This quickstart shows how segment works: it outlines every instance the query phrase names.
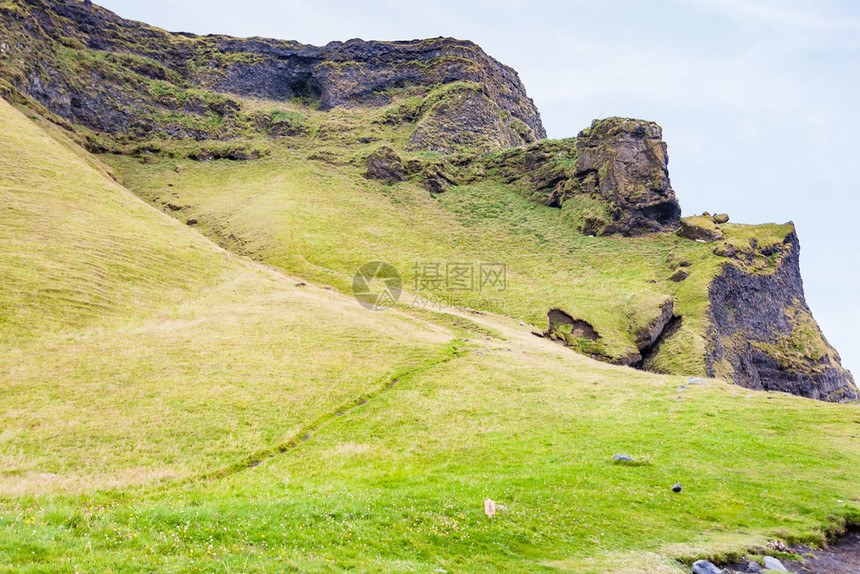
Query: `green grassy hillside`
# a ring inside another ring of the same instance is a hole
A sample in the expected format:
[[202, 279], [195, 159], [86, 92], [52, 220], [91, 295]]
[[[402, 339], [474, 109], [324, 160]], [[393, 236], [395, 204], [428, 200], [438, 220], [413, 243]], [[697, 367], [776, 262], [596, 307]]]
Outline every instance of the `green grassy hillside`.
[[197, 475], [244, 462], [260, 453], [289, 443], [314, 421], [387, 386], [393, 377], [445, 355], [451, 333], [407, 318], [366, 313], [353, 300], [310, 287], [296, 287], [296, 281], [228, 254], [185, 226], [147, 206], [111, 180], [93, 162], [73, 153], [6, 103], [1, 102], [0, 195], [3, 205], [0, 293], [3, 440], [0, 444], [0, 491], [5, 494], [118, 486]]
[[[563, 213], [526, 202], [503, 185], [465, 186], [436, 198], [408, 184], [384, 186], [354, 178], [358, 168], [300, 161], [303, 150], [278, 149], [267, 159], [246, 163], [116, 158], [112, 163], [122, 181], [181, 221], [154, 210], [111, 181], [97, 162], [0, 102], [0, 234], [0, 311], [0, 572], [65, 572], [681, 572], [679, 560], [735, 550], [776, 538], [822, 542], [827, 531], [860, 519], [860, 412], [857, 405], [836, 405], [744, 389], [713, 380], [690, 385], [687, 377], [657, 375], [597, 362], [534, 335], [518, 319], [540, 324], [547, 307], [558, 304], [591, 320], [620, 346], [630, 344], [611, 310], [623, 306], [634, 321], [638, 302], [669, 291], [691, 319], [702, 302], [691, 294], [713, 264], [709, 247], [667, 236], [622, 241], [564, 234]], [[510, 261], [500, 312], [451, 317], [414, 309], [410, 292], [398, 311], [370, 312], [336, 290], [347, 290], [355, 266], [382, 257], [406, 270], [416, 260]], [[680, 285], [666, 281], [676, 259], [689, 257], [691, 277]], [[197, 228], [234, 250], [277, 267], [265, 267], [209, 244]], [[492, 520], [482, 513], [485, 498], [496, 500], [501, 510]], [[782, 229], [734, 227], [728, 233], [784, 233]], [[613, 463], [615, 453], [631, 454], [637, 464]], [[300, 287], [284, 270], [314, 283]]]
[[[799, 245], [792, 225], [739, 226], [705, 216], [681, 220], [681, 208], [668, 176], [668, 148], [658, 123], [630, 118], [600, 118], [574, 138], [548, 141], [539, 114], [514, 70], [494, 60], [473, 42], [444, 38], [396, 42], [346, 41], [316, 47], [285, 40], [172, 33], [125, 19], [88, 1], [10, 0], [0, 3], [0, 93], [111, 164], [123, 185], [161, 210], [198, 229], [222, 247], [313, 282], [348, 293], [354, 271], [365, 262], [382, 259], [392, 263], [406, 279], [408, 293], [400, 307], [460, 306], [499, 313], [546, 330], [548, 310], [561, 318], [545, 334], [588, 356], [668, 374], [719, 376], [748, 388], [780, 390], [823, 400], [847, 402], [858, 398], [852, 377], [823, 336], [805, 301], [799, 269]], [[158, 246], [158, 234], [140, 239], [146, 249], [141, 272], [130, 266], [124, 242], [141, 235], [140, 229], [90, 236], [89, 267], [68, 268], [75, 255], [58, 253], [63, 263], [36, 273], [25, 259], [37, 256], [43, 229], [32, 211], [43, 199], [34, 194], [9, 209], [26, 209], [34, 230], [19, 236], [11, 225], [6, 232], [25, 247], [15, 251], [12, 274], [21, 303], [8, 313], [18, 327], [37, 322], [29, 314], [55, 302], [63, 311], [49, 314], [55, 326], [78, 325], [131, 304], [145, 306], [149, 292], [182, 284], [184, 271], [201, 281], [218, 269], [203, 258], [184, 265]], [[102, 293], [98, 274], [108, 261], [128, 289]], [[503, 265], [507, 273], [504, 291], [482, 282], [485, 267], [497, 277]], [[84, 221], [65, 221], [53, 231], [65, 236]], [[58, 208], [71, 197], [60, 194], [48, 198]], [[455, 286], [429, 287], [450, 279], [453, 268]]]
[[[399, 270], [411, 295], [400, 301], [406, 305], [461, 305], [478, 309], [482, 306], [545, 330], [547, 310], [557, 307], [592, 324], [602, 339], [584, 350], [619, 361], [637, 350], [631, 325], [648, 322], [660, 313], [660, 301], [673, 296], [676, 314], [684, 317], [682, 329], [673, 336], [653, 368], [662, 372], [704, 376], [704, 336], [707, 326], [707, 286], [726, 259], [713, 254], [714, 246], [663, 233], [635, 238], [590, 237], [573, 232], [567, 211], [528, 201], [520, 189], [489, 176], [434, 196], [411, 181], [391, 185], [362, 178], [368, 146], [350, 146], [365, 131], [344, 129], [335, 145], [315, 137], [257, 141], [269, 151], [268, 157], [250, 162], [187, 160], [189, 144], [162, 143], [164, 149], [157, 155], [108, 157], [119, 179], [137, 194], [181, 220], [195, 219], [198, 229], [223, 246], [289, 272], [348, 291], [354, 271], [365, 262], [383, 258]], [[472, 263], [503, 263], [507, 270], [507, 289], [482, 291], [476, 281], [473, 289], [431, 291], [425, 283], [425, 263]], [[319, 132], [335, 132], [334, 126], [376, 126], [374, 118], [397, 108], [398, 103], [386, 110], [335, 110], [325, 115], [304, 110]], [[754, 238], [761, 245], [780, 244], [792, 225], [751, 226], [728, 224], [723, 226], [728, 241], [745, 244]], [[398, 132], [380, 128], [370, 134], [398, 145]], [[690, 276], [681, 283], [669, 279], [682, 263]], [[420, 162], [423, 155], [404, 152], [404, 156]]]

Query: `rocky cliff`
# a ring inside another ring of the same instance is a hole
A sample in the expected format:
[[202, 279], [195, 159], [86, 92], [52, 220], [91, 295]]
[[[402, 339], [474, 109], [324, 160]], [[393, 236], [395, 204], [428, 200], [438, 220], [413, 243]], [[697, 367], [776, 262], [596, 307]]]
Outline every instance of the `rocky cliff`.
[[441, 85], [454, 87], [417, 107], [408, 105], [401, 116], [390, 121], [413, 123], [416, 132], [409, 145], [414, 149], [433, 149], [448, 152], [461, 145], [496, 150], [546, 138], [540, 116], [514, 70], [497, 62], [472, 42], [444, 38], [399, 42], [335, 41], [321, 48], [295, 42], [260, 38], [243, 39], [171, 33], [122, 18], [85, 0], [10, 0], [0, 4], [0, 75], [17, 91], [28, 96], [69, 122], [122, 138], [160, 136], [203, 139], [227, 139], [239, 136], [253, 115], [235, 95], [279, 101], [299, 100], [325, 111], [340, 106], [381, 106], [391, 103], [396, 93], [425, 94]]
[[[823, 336], [805, 300], [799, 264], [800, 247], [796, 234], [792, 230], [781, 244], [759, 246], [754, 243], [739, 249], [734, 246], [720, 251], [728, 260], [709, 286], [710, 325], [707, 335], [706, 359], [709, 375], [721, 377], [751, 389], [779, 391], [832, 402], [843, 402], [860, 399], [851, 373], [842, 367], [839, 355]], [[749, 270], [749, 265], [756, 256], [769, 258], [776, 263], [776, 268], [766, 272]]]

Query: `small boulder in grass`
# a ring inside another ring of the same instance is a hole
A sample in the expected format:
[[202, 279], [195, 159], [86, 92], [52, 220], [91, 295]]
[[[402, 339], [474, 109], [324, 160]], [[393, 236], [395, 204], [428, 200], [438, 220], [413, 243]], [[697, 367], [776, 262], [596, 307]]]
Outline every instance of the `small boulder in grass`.
[[629, 462], [633, 462], [634, 460], [633, 458], [628, 456], [629, 455], [621, 454], [617, 454], [613, 457], [615, 461]]
[[692, 570], [693, 574], [723, 574], [723, 571], [721, 570], [711, 562], [704, 560], [700, 560], [693, 563]]
[[764, 558], [764, 565], [766, 569], [776, 571], [788, 571], [784, 566], [778, 559], [768, 556]]
[[490, 499], [486, 499], [484, 502], [484, 511], [487, 516], [491, 518], [495, 516], [496, 512], [496, 503]]
[[680, 483], [676, 483], [672, 488], [672, 491], [676, 493], [680, 493], [682, 490], [682, 486]]

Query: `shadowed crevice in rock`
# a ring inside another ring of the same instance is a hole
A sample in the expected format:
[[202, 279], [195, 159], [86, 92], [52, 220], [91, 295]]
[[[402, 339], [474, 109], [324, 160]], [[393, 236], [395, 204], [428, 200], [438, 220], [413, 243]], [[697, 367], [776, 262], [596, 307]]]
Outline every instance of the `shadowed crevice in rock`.
[[660, 352], [662, 343], [678, 332], [683, 326], [683, 317], [672, 315], [664, 325], [656, 339], [647, 347], [640, 350], [642, 357], [641, 361], [630, 366], [645, 371], [653, 371], [652, 367], [655, 359]]
[[601, 338], [592, 325], [586, 321], [574, 318], [565, 312], [559, 309], [550, 309], [547, 314], [549, 324], [547, 334], [548, 335], [554, 332], [563, 332], [568, 338], [584, 338], [595, 342]]

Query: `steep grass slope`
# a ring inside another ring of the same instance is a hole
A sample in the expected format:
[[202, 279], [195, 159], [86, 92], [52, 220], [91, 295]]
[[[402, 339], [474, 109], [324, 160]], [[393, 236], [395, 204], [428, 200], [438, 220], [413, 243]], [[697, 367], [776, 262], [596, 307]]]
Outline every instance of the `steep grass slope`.
[[[14, 498], [0, 506], [0, 551], [16, 571], [60, 571], [286, 572], [590, 572], [677, 573], [683, 571], [679, 560], [764, 545], [771, 537], [822, 543], [826, 530], [858, 518], [858, 409], [745, 390], [713, 381], [677, 391], [684, 378], [666, 378], [595, 362], [528, 334], [514, 322], [482, 317], [505, 338], [463, 343], [460, 355], [437, 367], [406, 377], [372, 401], [310, 432], [297, 448], [262, 459], [262, 464], [217, 478], [178, 485], [168, 482], [147, 491], [84, 492], [76, 496]], [[482, 513], [486, 497], [500, 504], [499, 514], [491, 520]], [[616, 452], [634, 456], [635, 464], [613, 463]], [[670, 490], [676, 481], [685, 487], [679, 495]]]
[[[401, 300], [405, 305], [481, 307], [525, 321], [545, 331], [547, 310], [555, 307], [590, 323], [601, 336], [600, 342], [572, 341], [578, 348], [620, 362], [637, 351], [633, 325], [649, 322], [660, 313], [660, 301], [672, 296], [676, 313], [684, 318], [681, 328], [665, 346], [669, 350], [653, 366], [656, 370], [705, 376], [704, 335], [707, 328], [708, 285], [726, 259], [713, 255], [713, 246], [663, 233], [638, 238], [590, 237], [571, 231], [565, 211], [532, 203], [516, 189], [491, 178], [455, 187], [437, 196], [408, 181], [391, 185], [365, 179], [349, 159], [349, 146], [331, 161], [307, 161], [329, 149], [324, 141], [269, 142], [270, 157], [250, 162], [215, 161], [199, 162], [183, 158], [114, 156], [107, 158], [120, 180], [137, 194], [182, 220], [195, 219], [198, 228], [223, 246], [297, 274], [349, 291], [352, 275], [364, 262], [383, 259], [398, 268], [411, 295]], [[760, 244], [780, 243], [792, 226], [750, 226], [727, 224], [724, 231], [741, 244], [755, 237]], [[503, 263], [507, 274], [504, 290], [480, 287], [480, 264]], [[476, 279], [463, 290], [446, 284], [448, 265], [470, 264]], [[336, 125], [344, 115], [357, 124], [368, 125], [367, 111], [337, 111], [325, 121]], [[681, 262], [690, 277], [681, 283], [670, 280]], [[437, 264], [442, 283], [427, 281]]]
[[2, 436], [0, 443], [0, 493], [71, 490], [148, 482], [154, 478], [191, 476], [250, 461], [256, 453], [286, 445], [314, 421], [387, 386], [392, 378], [444, 355], [449, 332], [407, 318], [366, 313], [352, 300], [313, 288], [301, 288], [282, 275], [238, 259], [184, 226], [147, 206], [108, 178], [95, 164], [56, 141], [4, 101], [0, 103], [0, 199], [3, 203], [0, 246], [0, 381]]

